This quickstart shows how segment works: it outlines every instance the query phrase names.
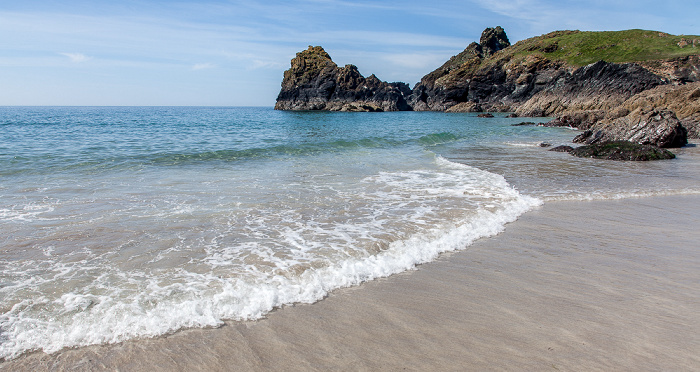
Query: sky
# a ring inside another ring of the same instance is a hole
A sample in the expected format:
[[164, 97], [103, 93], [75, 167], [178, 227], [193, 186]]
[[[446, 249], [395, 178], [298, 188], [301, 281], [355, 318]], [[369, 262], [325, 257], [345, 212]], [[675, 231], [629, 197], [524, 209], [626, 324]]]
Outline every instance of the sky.
[[138, 1], [128, 0], [0, 0], [0, 106], [40, 106], [44, 105], [97, 106], [273, 106], [285, 71], [295, 54], [311, 45], [321, 45], [338, 65], [355, 64], [364, 76], [372, 74], [385, 81], [402, 81], [413, 85], [473, 41], [477, 41], [485, 27], [503, 26], [511, 43], [557, 30], [576, 30], [589, 31], [642, 29], [662, 31], [677, 35], [700, 35], [700, 3], [696, 0], [598, 0], [584, 1], [562, 0], [467, 0], [459, 1], [311, 0], [287, 1], [267, 0]]

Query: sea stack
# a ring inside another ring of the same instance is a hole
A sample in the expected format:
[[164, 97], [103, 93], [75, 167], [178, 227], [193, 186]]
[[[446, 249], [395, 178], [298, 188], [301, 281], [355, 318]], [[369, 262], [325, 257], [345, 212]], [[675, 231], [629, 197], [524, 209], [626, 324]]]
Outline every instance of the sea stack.
[[295, 58], [291, 59], [291, 68], [285, 71], [281, 89], [274, 109], [281, 110], [315, 110], [338, 111], [400, 111], [411, 110], [405, 99], [411, 92], [408, 85], [404, 83], [388, 83], [380, 80], [374, 75], [364, 78], [356, 66], [350, 64], [340, 68], [332, 60], [328, 53], [320, 46], [309, 46], [307, 50], [297, 53]]

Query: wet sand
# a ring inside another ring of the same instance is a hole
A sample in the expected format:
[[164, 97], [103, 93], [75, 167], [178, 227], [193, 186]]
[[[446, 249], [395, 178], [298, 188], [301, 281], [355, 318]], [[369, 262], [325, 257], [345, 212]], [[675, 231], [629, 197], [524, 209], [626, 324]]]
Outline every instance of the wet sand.
[[550, 202], [507, 226], [505, 232], [407, 272], [352, 288], [337, 291], [321, 302], [283, 308], [258, 321], [231, 323], [218, 329], [185, 330], [166, 337], [67, 350], [51, 355], [35, 353], [0, 364], [0, 371], [118, 370], [122, 371], [377, 370], [520, 370], [539, 371], [700, 370], [700, 195], [687, 195], [607, 201], [579, 202]]

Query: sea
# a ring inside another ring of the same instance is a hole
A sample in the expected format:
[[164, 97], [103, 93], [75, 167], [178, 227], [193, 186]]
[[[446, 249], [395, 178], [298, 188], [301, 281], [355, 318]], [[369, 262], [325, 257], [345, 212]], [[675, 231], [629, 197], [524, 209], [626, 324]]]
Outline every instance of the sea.
[[499, 234], [520, 216], [551, 201], [641, 198], [659, 195], [700, 194], [700, 151], [694, 143], [674, 151], [677, 159], [652, 162], [622, 162], [576, 158], [542, 146], [570, 144], [576, 130], [517, 124], [526, 121], [544, 123], [549, 118], [511, 118], [499, 113], [490, 119], [467, 113], [413, 112], [364, 113], [276, 111], [268, 107], [0, 107], [0, 360], [8, 360], [33, 351], [53, 353], [63, 349], [169, 335], [182, 329], [216, 327], [228, 322], [256, 320], [285, 305], [319, 302], [332, 291], [416, 268], [448, 251], [467, 250], [475, 240]]

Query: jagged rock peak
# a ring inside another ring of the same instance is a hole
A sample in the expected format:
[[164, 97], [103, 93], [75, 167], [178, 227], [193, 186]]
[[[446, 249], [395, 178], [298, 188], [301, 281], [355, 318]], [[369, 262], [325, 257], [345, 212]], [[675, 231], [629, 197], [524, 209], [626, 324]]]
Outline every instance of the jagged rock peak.
[[296, 57], [291, 60], [291, 66], [290, 71], [297, 72], [303, 71], [310, 72], [314, 72], [318, 70], [322, 70], [324, 68], [336, 68], [337, 66], [332, 60], [329, 54], [320, 46], [309, 46], [306, 50], [296, 53]]
[[511, 45], [505, 32], [501, 25], [494, 28], [486, 28], [482, 33], [479, 43], [475, 42], [470, 43], [464, 51], [467, 56], [474, 56], [486, 58], [503, 49]]
[[317, 110], [340, 111], [394, 111], [410, 109], [405, 99], [411, 92], [407, 85], [402, 83], [389, 83], [381, 81], [374, 75], [364, 78], [356, 66], [351, 64], [340, 67], [333, 62], [329, 54], [321, 46], [310, 46], [305, 50], [297, 53], [291, 61], [290, 69], [285, 71], [275, 108], [279, 110]]
[[506, 34], [504, 30], [501, 26], [498, 26], [494, 28], [486, 28], [482, 33], [480, 40], [480, 44], [484, 57], [488, 57], [492, 55], [498, 51], [503, 49], [511, 45]]
[[310, 59], [314, 60], [315, 59], [327, 60], [332, 61], [330, 55], [320, 46], [313, 46], [309, 45], [307, 49], [303, 51], [296, 53], [297, 58]]

